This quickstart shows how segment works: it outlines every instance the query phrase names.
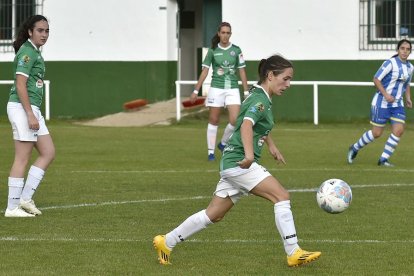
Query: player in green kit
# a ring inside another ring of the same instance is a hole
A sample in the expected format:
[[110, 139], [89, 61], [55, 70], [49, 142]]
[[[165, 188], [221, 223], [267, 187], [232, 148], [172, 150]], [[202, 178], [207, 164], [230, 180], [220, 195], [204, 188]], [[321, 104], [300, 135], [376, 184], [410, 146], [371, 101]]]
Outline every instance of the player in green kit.
[[227, 108], [229, 116], [229, 122], [226, 127], [220, 142], [216, 146], [222, 152], [229, 138], [233, 132], [236, 119], [240, 109], [241, 100], [238, 85], [238, 78], [236, 74], [238, 70], [244, 90], [247, 93], [248, 88], [245, 67], [246, 66], [241, 49], [230, 42], [231, 30], [230, 24], [226, 22], [222, 22], [219, 26], [216, 34], [212, 39], [212, 45], [207, 54], [202, 64], [203, 68], [198, 81], [190, 98], [191, 102], [194, 102], [202, 85], [208, 74], [209, 68], [212, 67], [212, 82], [207, 96], [206, 105], [209, 109], [209, 122], [207, 128], [208, 161], [215, 161], [215, 156], [214, 152], [216, 144], [216, 139], [221, 111], [224, 107]]
[[[45, 64], [39, 48], [45, 44], [49, 36], [49, 25], [47, 19], [41, 15], [34, 15], [24, 22], [13, 44], [16, 54], [14, 61], [15, 81], [11, 89], [7, 109], [8, 117], [12, 127], [15, 151], [14, 161], [9, 174], [8, 183], [9, 190], [7, 208], [5, 212], [5, 217], [33, 217], [42, 213], [36, 206], [32, 198], [42, 179], [48, 167], [55, 157], [55, 149], [52, 139], [40, 110], [43, 97], [44, 85], [43, 80], [45, 72]], [[26, 167], [30, 161], [33, 148], [37, 150], [39, 154], [29, 170], [25, 182], [24, 178]]]
[[154, 238], [153, 243], [158, 255], [159, 263], [164, 264], [170, 264], [170, 256], [173, 249], [177, 244], [187, 239], [192, 235], [202, 230], [211, 224], [218, 222], [223, 219], [225, 215], [243, 195], [250, 193], [268, 200], [273, 204], [276, 227], [282, 239], [287, 258], [288, 267], [298, 266], [316, 260], [322, 252], [309, 252], [299, 248], [290, 202], [289, 192], [265, 168], [258, 164], [263, 146], [267, 144], [270, 154], [279, 161], [285, 164], [285, 160], [273, 141], [270, 134], [274, 124], [272, 109], [272, 96], [281, 96], [290, 86], [290, 82], [293, 76], [293, 64], [278, 54], [266, 59], [262, 59], [259, 65], [259, 82], [251, 89], [251, 93], [245, 100], [242, 105], [241, 111], [237, 119], [234, 132], [223, 151], [220, 167], [221, 178], [218, 183], [212, 200], [206, 209], [194, 214], [189, 217], [176, 228], [165, 235], [159, 235]]

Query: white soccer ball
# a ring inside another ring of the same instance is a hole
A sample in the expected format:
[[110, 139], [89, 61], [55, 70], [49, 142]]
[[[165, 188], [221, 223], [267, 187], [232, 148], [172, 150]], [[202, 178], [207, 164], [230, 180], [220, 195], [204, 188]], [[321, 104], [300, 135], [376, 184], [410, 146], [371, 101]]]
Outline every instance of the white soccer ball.
[[317, 201], [320, 208], [329, 213], [335, 214], [340, 213], [346, 210], [349, 206], [352, 200], [352, 191], [350, 186], [344, 181], [340, 179], [330, 179], [323, 182], [319, 188], [316, 195]]

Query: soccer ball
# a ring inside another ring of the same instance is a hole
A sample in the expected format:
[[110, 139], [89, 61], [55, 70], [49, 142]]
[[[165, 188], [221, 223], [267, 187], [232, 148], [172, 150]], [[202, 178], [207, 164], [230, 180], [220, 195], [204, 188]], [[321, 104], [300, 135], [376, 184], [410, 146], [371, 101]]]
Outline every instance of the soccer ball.
[[330, 179], [323, 182], [319, 188], [316, 195], [317, 201], [320, 208], [329, 213], [335, 214], [340, 213], [346, 210], [349, 206], [352, 200], [352, 191], [349, 185], [344, 181], [340, 179]]

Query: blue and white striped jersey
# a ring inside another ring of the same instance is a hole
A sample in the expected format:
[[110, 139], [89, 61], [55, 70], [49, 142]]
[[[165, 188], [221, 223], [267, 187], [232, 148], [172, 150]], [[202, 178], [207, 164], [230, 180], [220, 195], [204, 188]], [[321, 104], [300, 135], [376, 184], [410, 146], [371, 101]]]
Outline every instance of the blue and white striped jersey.
[[380, 69], [376, 73], [374, 77], [380, 80], [385, 89], [388, 94], [392, 95], [396, 100], [392, 103], [388, 103], [383, 96], [378, 90], [374, 96], [372, 102], [372, 106], [375, 106], [383, 108], [394, 107], [399, 107], [404, 106], [403, 96], [404, 96], [408, 84], [410, 84], [413, 73], [413, 66], [410, 62], [406, 61], [405, 63], [400, 60], [398, 56], [395, 56], [385, 61], [382, 65]]

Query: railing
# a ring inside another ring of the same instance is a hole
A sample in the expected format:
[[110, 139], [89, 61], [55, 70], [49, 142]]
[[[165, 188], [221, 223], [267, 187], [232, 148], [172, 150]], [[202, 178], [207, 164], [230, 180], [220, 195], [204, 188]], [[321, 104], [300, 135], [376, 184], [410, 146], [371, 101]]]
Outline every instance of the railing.
[[[318, 87], [321, 86], [374, 86], [374, 82], [356, 82], [334, 81], [291, 81], [290, 84], [293, 85], [309, 85], [313, 86], [313, 120], [315, 125], [319, 125], [319, 116], [318, 95]], [[176, 81], [176, 117], [177, 121], [181, 121], [181, 85], [195, 85], [198, 81]], [[248, 84], [253, 84], [258, 83], [255, 81], [248, 81]], [[241, 84], [240, 80], [238, 84]], [[208, 82], [203, 84], [209, 84]]]
[[[45, 88], [45, 118], [46, 120], [50, 120], [50, 81], [48, 80], [44, 80]], [[0, 85], [3, 84], [11, 84], [11, 85], [15, 82], [11, 80], [0, 80]]]

